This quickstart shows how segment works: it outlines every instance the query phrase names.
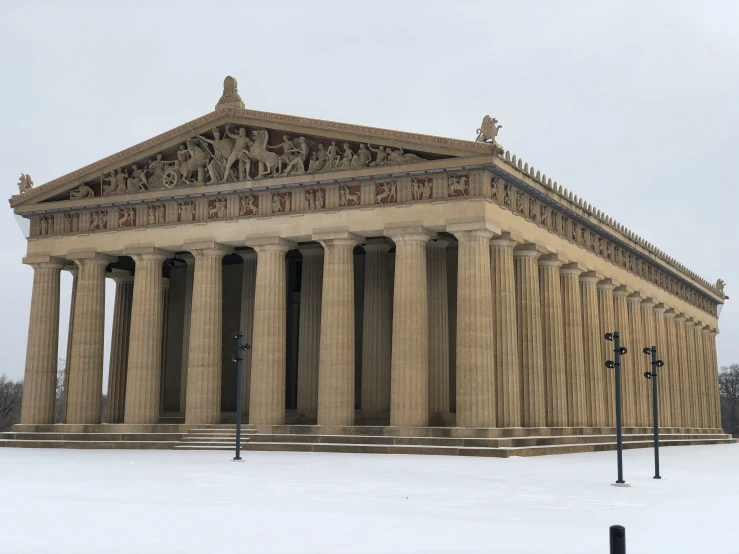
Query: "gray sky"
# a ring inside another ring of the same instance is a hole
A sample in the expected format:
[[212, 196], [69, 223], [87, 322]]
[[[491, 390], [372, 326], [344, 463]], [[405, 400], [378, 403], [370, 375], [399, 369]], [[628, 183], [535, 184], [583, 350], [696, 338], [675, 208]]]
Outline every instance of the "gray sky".
[[[211, 111], [220, 95], [224, 76], [237, 77], [241, 96], [248, 108], [472, 140], [483, 115], [490, 113], [504, 125], [498, 138], [502, 145], [712, 282], [723, 277], [730, 297], [720, 317], [718, 364], [739, 363], [739, 270], [736, 215], [739, 138], [739, 5], [735, 2], [462, 2], [243, 2], [134, 1], [54, 2], [4, 0], [0, 5], [0, 73], [4, 80], [0, 92], [0, 178], [6, 198], [15, 193], [19, 173], [28, 172], [39, 185]], [[33, 270], [20, 264], [27, 247], [8, 204], [0, 213], [5, 263], [0, 294], [6, 317], [0, 318], [1, 371], [16, 379], [23, 374]], [[71, 277], [65, 274], [62, 285], [60, 356], [65, 352]], [[113, 291], [109, 282], [106, 298], [109, 336]]]

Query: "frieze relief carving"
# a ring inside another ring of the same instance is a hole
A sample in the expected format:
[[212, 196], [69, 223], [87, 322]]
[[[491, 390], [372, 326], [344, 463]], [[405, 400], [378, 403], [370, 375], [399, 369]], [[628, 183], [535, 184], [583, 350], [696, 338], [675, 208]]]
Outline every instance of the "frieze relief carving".
[[196, 204], [194, 200], [189, 200], [185, 201], [181, 201], [177, 203], [178, 211], [178, 222], [190, 222], [195, 221], [196, 211]]
[[288, 213], [292, 211], [292, 192], [285, 192], [281, 193], [273, 192], [272, 195], [272, 213]]
[[239, 215], [244, 216], [258, 215], [259, 211], [259, 197], [255, 195], [248, 195], [239, 197]]
[[208, 201], [208, 219], [222, 219], [226, 217], [227, 205], [227, 201], [225, 197], [219, 197]]
[[326, 193], [325, 188], [317, 187], [319, 188], [309, 188], [305, 190], [304, 195], [306, 209], [310, 211], [315, 210], [320, 210], [325, 209]]
[[340, 207], [346, 207], [355, 206], [360, 204], [361, 189], [360, 185], [342, 185], [339, 191]]
[[101, 211], [95, 211], [91, 212], [90, 217], [90, 222], [89, 231], [100, 231], [108, 229], [108, 213], [106, 209]]
[[384, 204], [397, 203], [397, 181], [393, 181], [389, 182], [376, 183], [376, 204]]
[[121, 228], [136, 227], [136, 220], [137, 216], [136, 209], [132, 207], [125, 207], [123, 208], [119, 208], [118, 214], [119, 218], [118, 223], [118, 227]]
[[163, 204], [152, 204], [147, 207], [147, 219], [149, 225], [158, 225], [166, 223], [166, 206]]
[[78, 233], [80, 229], [79, 228], [79, 223], [80, 213], [64, 213], [64, 233]]
[[49, 215], [39, 217], [39, 234], [42, 236], [46, 236], [54, 234], [54, 217]]
[[428, 200], [433, 199], [433, 182], [431, 178], [418, 178], [414, 177], [411, 181], [412, 200]]
[[469, 175], [450, 175], [448, 179], [448, 196], [453, 197], [470, 196], [469, 181]]

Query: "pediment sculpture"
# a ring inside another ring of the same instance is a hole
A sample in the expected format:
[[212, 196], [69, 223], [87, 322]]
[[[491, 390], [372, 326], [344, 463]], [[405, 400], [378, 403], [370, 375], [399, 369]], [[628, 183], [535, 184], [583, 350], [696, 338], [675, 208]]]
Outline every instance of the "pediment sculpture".
[[34, 184], [30, 176], [26, 174], [21, 173], [18, 184], [19, 189], [19, 193], [22, 194], [32, 189]]
[[[70, 192], [69, 199], [80, 199], [98, 196], [115, 196], [160, 189], [171, 189], [178, 186], [211, 185], [232, 182], [241, 182], [296, 175], [325, 173], [422, 162], [428, 159], [403, 149], [368, 143], [357, 143], [322, 138], [282, 134], [265, 129], [226, 125], [221, 128], [215, 127], [208, 133], [191, 137], [174, 150], [159, 153], [153, 158], [115, 169], [102, 176], [99, 182], [82, 183]], [[431, 154], [433, 160], [441, 156]]]

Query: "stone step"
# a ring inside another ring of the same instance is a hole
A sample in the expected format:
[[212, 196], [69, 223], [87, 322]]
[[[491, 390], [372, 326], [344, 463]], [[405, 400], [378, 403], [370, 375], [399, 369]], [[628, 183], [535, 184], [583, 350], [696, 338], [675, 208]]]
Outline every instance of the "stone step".
[[187, 435], [184, 433], [77, 433], [55, 432], [7, 432], [5, 433], [0, 433], [0, 441], [5, 440], [67, 441], [101, 441], [105, 442], [112, 441], [178, 441]]
[[153, 441], [149, 440], [139, 441], [125, 441], [121, 440], [107, 441], [85, 440], [4, 440], [0, 439], [0, 447], [29, 448], [57, 448], [80, 449], [152, 449], [171, 450], [179, 441]]

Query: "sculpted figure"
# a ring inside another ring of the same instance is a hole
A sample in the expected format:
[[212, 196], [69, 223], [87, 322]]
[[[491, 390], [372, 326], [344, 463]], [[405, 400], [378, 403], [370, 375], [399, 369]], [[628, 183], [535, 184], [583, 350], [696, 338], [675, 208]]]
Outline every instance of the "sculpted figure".
[[348, 143], [343, 143], [344, 152], [342, 153], [341, 158], [339, 164], [339, 168], [343, 170], [347, 170], [351, 168], [351, 164], [354, 156], [354, 154], [350, 147]]
[[195, 201], [186, 201], [179, 203], [178, 208], [178, 221], [193, 221], [195, 218]]
[[319, 143], [317, 152], [316, 150], [313, 155], [309, 164], [309, 172], [318, 172], [324, 169], [326, 165], [328, 159], [328, 155], [326, 150], [323, 144]]
[[720, 295], [724, 295], [724, 291], [725, 283], [722, 279], [718, 279], [715, 286], [716, 286], [717, 291]]
[[256, 160], [259, 164], [259, 170], [257, 177], [269, 176], [271, 177], [277, 175], [280, 169], [279, 164], [279, 156], [273, 152], [270, 152], [267, 148], [268, 136], [268, 132], [264, 129], [251, 132], [254, 140], [248, 153], [251, 159]]
[[[249, 154], [249, 149], [251, 146], [251, 140], [247, 137], [245, 128], [241, 127], [236, 134], [231, 133], [227, 128], [225, 133], [234, 140], [234, 145], [232, 150], [227, 159], [224, 170], [224, 181], [228, 179], [230, 169], [239, 157], [243, 154]], [[243, 168], [240, 172], [243, 172]]]
[[316, 209], [325, 209], [325, 194], [323, 189], [319, 188], [315, 190], [315, 199], [314, 204]]
[[292, 173], [297, 174], [301, 174], [305, 173], [304, 163], [307, 158], [309, 151], [309, 145], [307, 139], [302, 136], [298, 138], [298, 144], [296, 148], [292, 149], [293, 157], [285, 169], [283, 173], [286, 176]]
[[449, 182], [448, 191], [450, 197], [461, 196], [465, 196], [467, 189], [467, 178], [464, 176], [449, 176]]
[[494, 144], [498, 133], [502, 125], [497, 125], [498, 120], [487, 115], [484, 117], [480, 126], [477, 130], [478, 135], [475, 140], [477, 142], [491, 142]]
[[272, 195], [272, 212], [274, 213], [281, 212], [282, 210], [282, 206], [280, 200], [280, 196], [276, 193]]
[[423, 183], [416, 178], [413, 178], [411, 184], [412, 188], [412, 192], [414, 200], [425, 200], [430, 199], [431, 193], [431, 189], [432, 185], [430, 179], [425, 179]]
[[127, 192], [134, 193], [148, 190], [148, 185], [146, 177], [144, 171], [139, 170], [136, 164], [132, 165], [131, 175], [127, 181]]
[[399, 148], [400, 149], [389, 151], [388, 156], [388, 161], [393, 164], [410, 163], [421, 161], [423, 161], [423, 159], [416, 155], [411, 153], [405, 153], [403, 149]]
[[360, 192], [352, 193], [348, 186], [345, 185], [340, 187], [340, 206], [345, 207], [354, 205], [358, 205], [360, 200]]
[[351, 162], [351, 169], [357, 169], [366, 167], [370, 164], [372, 156], [371, 152], [364, 143], [360, 143], [359, 148], [357, 152], [354, 156]]
[[119, 227], [125, 227], [132, 226], [135, 222], [135, 212], [133, 208], [124, 208], [119, 215]]
[[240, 198], [240, 215], [253, 215], [257, 214], [257, 208], [255, 205], [255, 196], [251, 195]]
[[[181, 155], [186, 160], [178, 165], [182, 181], [190, 183], [194, 182], [191, 179], [193, 173], [196, 173], [197, 184], [204, 184], [205, 180], [205, 166], [207, 165], [208, 155], [196, 142], [194, 139], [188, 139], [186, 145], [188, 156]], [[180, 158], [180, 152], [182, 152], [182, 145], [181, 149], [178, 153], [178, 161]]]
[[307, 189], [305, 192], [304, 197], [306, 202], [307, 210], [311, 210], [315, 209], [314, 198], [314, 191], [311, 189]]
[[374, 149], [369, 143], [368, 146], [369, 150], [376, 153], [376, 159], [369, 164], [371, 166], [382, 166], [387, 165], [388, 161], [388, 154], [383, 146], [379, 146], [378, 149]]
[[20, 195], [32, 189], [33, 187], [33, 182], [30, 176], [26, 174], [22, 173], [20, 176], [18, 184]]
[[279, 166], [278, 173], [282, 171], [282, 167], [283, 163], [287, 166], [292, 160], [294, 156], [293, 151], [295, 150], [295, 146], [291, 138], [287, 135], [283, 135], [283, 142], [275, 146], [271, 146], [267, 145], [267, 149], [276, 149], [283, 148], [283, 154], [278, 157], [278, 164]]
[[110, 183], [108, 186], [102, 185], [102, 196], [106, 196], [117, 193], [117, 175], [115, 170], [112, 170], [108, 177], [104, 177], [102, 178]]
[[94, 197], [94, 193], [92, 189], [88, 186], [83, 183], [81, 183], [78, 187], [70, 192], [70, 199], [81, 199]]
[[153, 189], [161, 188], [163, 184], [163, 178], [166, 166], [166, 164], [163, 160], [161, 154], [157, 154], [156, 159], [151, 161], [149, 164], [148, 169], [151, 173], [151, 177], [149, 177], [148, 182], [149, 187]]
[[323, 166], [323, 171], [329, 171], [337, 167], [339, 163], [340, 155], [335, 141], [331, 141], [331, 144], [328, 148], [326, 152], [326, 163], [324, 167]]
[[380, 185], [381, 192], [376, 195], [376, 203], [391, 203], [397, 201], [396, 188], [396, 181], [391, 183], [384, 183]]

